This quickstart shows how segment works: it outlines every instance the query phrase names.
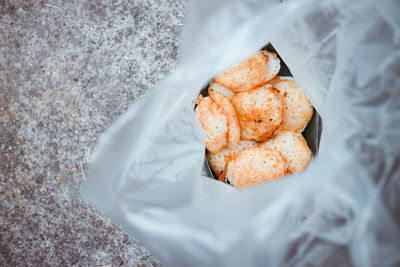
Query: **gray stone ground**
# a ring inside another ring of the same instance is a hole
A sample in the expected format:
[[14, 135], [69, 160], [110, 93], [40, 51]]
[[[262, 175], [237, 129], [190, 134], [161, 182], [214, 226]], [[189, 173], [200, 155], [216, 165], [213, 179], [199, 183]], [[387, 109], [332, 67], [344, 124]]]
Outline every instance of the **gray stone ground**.
[[95, 209], [84, 203], [79, 197], [79, 187], [84, 178], [81, 167], [85, 170], [87, 160], [99, 135], [144, 92], [150, 89], [173, 69], [177, 59], [177, 49], [183, 22], [185, 0], [145, 0], [141, 1], [117, 0], [73, 0], [69, 1], [53, 0], [0, 0], [0, 266], [131, 266], [138, 264], [153, 266], [161, 265], [138, 242], [104, 220]]

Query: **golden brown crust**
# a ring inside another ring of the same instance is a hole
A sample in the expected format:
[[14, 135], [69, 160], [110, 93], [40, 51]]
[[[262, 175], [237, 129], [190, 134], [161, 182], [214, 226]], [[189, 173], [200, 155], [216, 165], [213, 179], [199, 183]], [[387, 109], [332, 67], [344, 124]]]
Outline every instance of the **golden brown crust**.
[[233, 97], [234, 93], [229, 89], [215, 82], [211, 82], [208, 87], [208, 91], [214, 90], [220, 93], [229, 99], [231, 99]]
[[206, 157], [210, 166], [214, 172], [217, 176], [221, 175], [224, 169], [226, 161], [225, 160], [225, 156], [231, 155], [235, 153], [238, 153], [246, 149], [259, 146], [256, 142], [252, 141], [240, 140], [238, 146], [234, 147], [234, 146], [228, 144], [228, 146], [223, 149], [219, 152], [215, 154], [213, 154], [209, 152], [206, 153]]
[[293, 80], [285, 79], [286, 78], [275, 77], [270, 83], [274, 88], [278, 89], [280, 93], [283, 97], [285, 109], [285, 114], [282, 125], [281, 129], [290, 131], [301, 132], [303, 131], [311, 119], [314, 111], [313, 107], [311, 103], [305, 94], [298, 86]]
[[231, 155], [227, 162], [223, 175], [227, 178], [234, 187], [239, 188], [247, 187], [252, 185], [277, 179], [285, 175], [287, 168], [287, 163], [286, 161], [279, 151], [272, 149], [256, 147], [258, 148], [253, 148], [247, 149], [239, 153]]
[[288, 169], [289, 173], [295, 173], [304, 170], [308, 165], [312, 158], [312, 154], [311, 150], [308, 146], [306, 141], [302, 135], [298, 133], [291, 131], [280, 131], [279, 134], [268, 140], [264, 143], [259, 146], [261, 147], [274, 149], [279, 150], [288, 163]]
[[234, 146], [236, 146], [239, 144], [240, 136], [240, 128], [236, 112], [232, 104], [227, 97], [216, 91], [210, 89], [209, 96], [221, 109], [223, 113], [227, 118], [228, 130], [228, 142]]
[[[279, 64], [279, 59], [275, 57], [270, 57], [268, 56], [270, 52], [259, 51], [248, 59], [242, 62], [230, 69], [221, 74], [216, 76], [214, 80], [218, 83], [234, 92], [244, 91], [261, 86], [265, 84], [274, 77], [277, 73], [273, 67], [274, 71], [272, 74], [270, 71], [271, 69], [268, 64]], [[270, 58], [274, 60], [274, 62], [270, 62]]]
[[236, 111], [240, 125], [241, 131], [241, 137], [246, 140], [264, 141], [273, 135], [275, 131], [279, 129], [283, 121], [284, 111], [283, 99], [277, 90], [268, 85], [242, 92], [236, 93], [231, 101]]
[[206, 97], [198, 100], [198, 104], [195, 112], [206, 134], [206, 148], [212, 153], [217, 153], [221, 151], [226, 145], [228, 140], [228, 125], [227, 118], [222, 111], [222, 110], [210, 97]]

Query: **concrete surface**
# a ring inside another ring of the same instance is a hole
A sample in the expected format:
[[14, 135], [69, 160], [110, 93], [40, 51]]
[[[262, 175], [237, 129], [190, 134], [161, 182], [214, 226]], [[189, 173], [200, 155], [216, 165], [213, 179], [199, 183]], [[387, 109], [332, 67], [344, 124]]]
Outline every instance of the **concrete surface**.
[[0, 0], [0, 260], [1, 266], [158, 266], [159, 262], [150, 255], [148, 251], [118, 228], [111, 225], [93, 208], [84, 203], [79, 197], [79, 187], [83, 180], [87, 161], [98, 136], [145, 91], [150, 89], [173, 69], [177, 59], [177, 49], [184, 16], [185, 0], [142, 0], [71, 1], [51, 0]]

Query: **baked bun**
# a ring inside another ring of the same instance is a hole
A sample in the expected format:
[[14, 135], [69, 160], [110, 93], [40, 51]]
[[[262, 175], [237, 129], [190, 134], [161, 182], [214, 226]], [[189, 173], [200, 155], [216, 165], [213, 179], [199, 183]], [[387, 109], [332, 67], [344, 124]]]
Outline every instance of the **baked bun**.
[[243, 151], [230, 157], [226, 164], [224, 172], [226, 178], [235, 188], [244, 188], [252, 185], [277, 179], [285, 175], [287, 169], [287, 165], [286, 161], [279, 151], [272, 149], [262, 148], [259, 147], [255, 148], [251, 148]]
[[281, 129], [290, 131], [301, 132], [305, 129], [308, 123], [311, 119], [313, 114], [314, 109], [309, 100], [305, 94], [292, 79], [288, 78], [280, 77], [276, 77], [269, 83], [279, 91], [282, 96], [284, 101], [285, 113]]
[[209, 93], [209, 97], [220, 107], [223, 114], [227, 117], [228, 131], [228, 142], [234, 146], [236, 146], [239, 144], [240, 136], [240, 128], [236, 112], [232, 104], [227, 97], [226, 97], [220, 93], [214, 90], [210, 90]]
[[198, 102], [195, 112], [206, 134], [206, 142], [205, 147], [212, 153], [217, 153], [221, 151], [226, 145], [228, 141], [228, 120], [222, 111], [218, 104], [208, 97], [198, 99], [197, 104]]
[[214, 90], [220, 93], [229, 99], [231, 99], [233, 97], [234, 93], [235, 92], [233, 92], [227, 88], [215, 82], [211, 82], [208, 88], [208, 91]]
[[276, 53], [270, 52], [265, 50], [261, 50], [268, 58], [268, 70], [269, 74], [270, 74], [266, 80], [267, 80], [267, 82], [273, 79], [279, 72], [281, 67], [279, 58], [278, 57]]
[[253, 141], [241, 140], [240, 139], [238, 146], [234, 147], [234, 146], [228, 144], [228, 146], [220, 151], [219, 153], [213, 154], [209, 152], [206, 153], [206, 155], [208, 162], [210, 166], [214, 172], [218, 177], [222, 174], [225, 166], [226, 160], [225, 156], [228, 156], [237, 153], [249, 148], [257, 147], [257, 143]]
[[312, 152], [303, 136], [299, 133], [291, 131], [280, 131], [279, 134], [259, 146], [265, 148], [275, 149], [281, 152], [281, 153], [288, 163], [288, 171], [291, 173], [295, 173], [301, 171], [305, 169], [309, 163], [312, 157]]
[[237, 93], [232, 97], [231, 101], [237, 113], [241, 130], [241, 138], [247, 140], [264, 141], [273, 135], [276, 130], [281, 126], [284, 114], [284, 106], [282, 97], [277, 90], [270, 85], [264, 85], [264, 86]]
[[248, 59], [225, 72], [215, 77], [214, 81], [219, 84], [229, 89], [234, 92], [244, 91], [261, 86], [265, 84], [269, 81], [276, 76], [280, 69], [280, 61], [275, 53], [270, 52], [266, 51], [258, 51], [257, 53]]

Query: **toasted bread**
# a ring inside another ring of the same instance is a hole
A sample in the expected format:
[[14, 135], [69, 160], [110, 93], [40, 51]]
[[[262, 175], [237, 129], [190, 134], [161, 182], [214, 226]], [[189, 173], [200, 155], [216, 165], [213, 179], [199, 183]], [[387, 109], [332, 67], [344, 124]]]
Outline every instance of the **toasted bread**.
[[216, 76], [214, 80], [219, 84], [229, 89], [234, 92], [244, 91], [261, 86], [265, 84], [269, 81], [276, 76], [279, 71], [280, 67], [280, 61], [274, 53], [266, 51], [259, 51], [248, 59], [225, 72], [221, 74]]
[[273, 87], [277, 89], [283, 97], [285, 109], [285, 113], [281, 130], [285, 130], [298, 132], [302, 132], [306, 127], [308, 123], [311, 119], [313, 114], [314, 109], [309, 100], [305, 94], [298, 86], [294, 81], [288, 78], [279, 77], [275, 77], [270, 83]]
[[235, 109], [234, 108], [232, 104], [227, 97], [216, 91], [212, 90], [209, 91], [209, 96], [221, 109], [223, 113], [227, 118], [228, 130], [228, 142], [234, 146], [236, 146], [239, 144], [240, 136], [240, 128]]
[[195, 111], [198, 118], [206, 134], [206, 148], [212, 153], [217, 153], [221, 151], [226, 145], [228, 141], [228, 119], [219, 106], [210, 97], [206, 97], [197, 100], [198, 104]]
[[288, 163], [288, 171], [291, 173], [295, 173], [304, 170], [307, 166], [312, 158], [312, 154], [311, 150], [308, 146], [306, 141], [302, 135], [298, 133], [291, 131], [280, 131], [279, 134], [260, 145], [260, 147], [267, 148], [275, 149], [281, 152], [281, 153]]
[[259, 147], [255, 148], [251, 148], [243, 151], [230, 157], [226, 164], [224, 174], [229, 182], [236, 188], [244, 188], [252, 185], [277, 179], [285, 175], [287, 169], [287, 165], [286, 161], [279, 151], [272, 149], [262, 148]]
[[226, 157], [235, 153], [238, 153], [246, 149], [254, 147], [257, 147], [257, 143], [253, 141], [240, 140], [239, 145], [235, 147], [230, 145], [229, 145], [220, 151], [219, 153], [213, 154], [209, 152], [205, 153], [209, 164], [212, 169], [217, 176], [220, 176], [223, 172], [225, 165], [226, 161]]
[[211, 82], [208, 88], [208, 91], [214, 90], [222, 94], [229, 99], [231, 99], [233, 97], [234, 93], [229, 89], [215, 82]]
[[284, 114], [284, 106], [282, 97], [277, 90], [273, 89], [271, 85], [264, 85], [264, 86], [237, 93], [234, 96], [231, 101], [237, 113], [241, 129], [241, 138], [247, 140], [264, 141], [273, 135], [276, 130], [281, 126]]

